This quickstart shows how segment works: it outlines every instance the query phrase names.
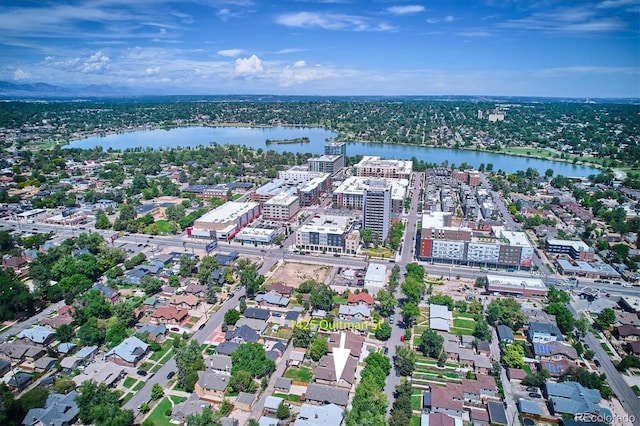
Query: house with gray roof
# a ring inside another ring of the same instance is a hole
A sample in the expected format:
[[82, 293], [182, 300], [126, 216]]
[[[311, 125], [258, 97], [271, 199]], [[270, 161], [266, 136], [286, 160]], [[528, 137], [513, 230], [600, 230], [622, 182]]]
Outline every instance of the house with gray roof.
[[112, 303], [117, 303], [119, 299], [119, 292], [115, 289], [109, 286], [100, 283], [96, 283], [90, 288], [93, 290], [99, 291], [106, 300]]
[[497, 333], [499, 341], [502, 342], [509, 344], [514, 342], [514, 338], [513, 333], [510, 327], [506, 326], [506, 325], [501, 324], [497, 326]]
[[224, 355], [230, 355], [238, 348], [239, 344], [239, 343], [228, 341], [224, 341], [226, 342], [221, 342], [216, 348], [216, 353]]
[[349, 389], [323, 385], [315, 383], [310, 383], [307, 389], [306, 396], [306, 402], [319, 405], [335, 404], [341, 407], [346, 407], [349, 400]]
[[79, 413], [79, 409], [74, 399], [78, 396], [78, 392], [74, 390], [67, 394], [52, 394], [48, 396], [44, 408], [38, 408], [30, 409], [23, 420], [22, 424], [26, 426], [34, 426], [38, 425], [53, 426], [68, 426], [74, 424]]
[[230, 356], [226, 355], [219, 354], [215, 354], [205, 358], [204, 362], [206, 367], [208, 371], [226, 374], [230, 374], [231, 369], [232, 365], [232, 360]]
[[247, 318], [240, 318], [235, 325], [237, 329], [244, 326], [247, 326], [257, 332], [255, 333], [261, 334], [265, 330], [267, 326], [267, 322], [263, 320], [259, 319]]
[[46, 354], [46, 350], [42, 347], [21, 343], [17, 342], [7, 342], [0, 344], [0, 358], [15, 362], [32, 361], [37, 359]]
[[527, 333], [530, 343], [546, 343], [554, 341], [563, 341], [563, 336], [562, 334], [556, 325], [550, 323], [530, 322], [528, 328]]
[[35, 361], [33, 364], [35, 371], [40, 372], [46, 372], [50, 370], [55, 364], [57, 362], [57, 358], [50, 357], [46, 356], [44, 356]]
[[187, 416], [193, 414], [198, 414], [202, 413], [203, 409], [207, 407], [211, 407], [211, 403], [200, 399], [197, 394], [191, 393], [187, 400], [175, 406], [172, 412], [172, 423], [183, 424]]
[[274, 387], [275, 390], [281, 392], [285, 393], [289, 393], [292, 385], [292, 379], [282, 377], [278, 377], [275, 382]]
[[229, 384], [230, 377], [228, 375], [208, 372], [198, 371], [198, 380], [195, 385], [194, 392], [201, 398], [216, 401], [221, 401], [224, 396], [224, 393]]
[[247, 318], [257, 319], [265, 321], [269, 319], [270, 315], [270, 310], [266, 309], [247, 307], [243, 313], [243, 315]]
[[0, 361], [0, 378], [5, 377], [3, 376], [11, 370], [11, 364], [9, 361], [1, 360]]
[[444, 331], [448, 332], [452, 323], [453, 319], [452, 314], [445, 305], [441, 305], [429, 304], [429, 327], [434, 330]]
[[37, 326], [35, 327], [29, 328], [21, 331], [17, 336], [18, 338], [22, 340], [26, 343], [30, 343], [39, 346], [46, 346], [54, 340], [55, 336], [55, 332], [45, 327], [41, 326]]
[[152, 324], [144, 324], [140, 323], [136, 325], [136, 334], [141, 335], [148, 333], [148, 337], [153, 340], [158, 342], [162, 342], [166, 337], [168, 331], [165, 323], [161, 323], [156, 325]]
[[599, 391], [595, 389], [590, 389], [586, 388], [579, 383], [570, 381], [557, 383], [546, 381], [544, 392], [549, 402], [549, 409], [552, 414], [567, 414], [571, 415], [580, 414], [595, 414], [606, 418], [611, 416], [611, 412], [607, 409], [598, 405], [602, 399]]
[[16, 390], [21, 391], [29, 385], [33, 380], [33, 375], [21, 372], [14, 375], [7, 381], [7, 385], [11, 388]]
[[250, 342], [256, 342], [260, 339], [260, 335], [254, 330], [250, 327], [246, 325], [242, 325], [244, 326], [237, 327], [232, 330], [228, 331], [225, 336], [225, 340], [231, 342], [238, 343], [238, 344]]
[[334, 404], [329, 404], [321, 406], [304, 403], [300, 408], [300, 412], [295, 421], [295, 426], [337, 426], [342, 425], [343, 409]]
[[540, 407], [538, 402], [532, 400], [528, 400], [523, 398], [519, 398], [517, 406], [518, 405], [519, 412], [523, 414], [538, 415], [542, 415], [542, 411]]
[[264, 403], [263, 414], [268, 416], [269, 415], [276, 415], [279, 406], [284, 400], [283, 398], [274, 396], [267, 396]]
[[75, 354], [76, 357], [86, 361], [92, 360], [98, 350], [98, 346], [86, 346], [82, 348]]
[[73, 352], [77, 347], [77, 345], [73, 343], [68, 342], [66, 343], [60, 343], [57, 348], [57, 352], [61, 354], [67, 354], [73, 353]]
[[133, 336], [126, 339], [107, 353], [105, 355], [107, 361], [113, 362], [119, 365], [135, 367], [140, 360], [146, 355], [149, 349], [149, 345], [148, 345], [138, 338]]
[[255, 401], [255, 394], [248, 393], [244, 392], [240, 392], [237, 397], [234, 403], [234, 407], [241, 410], [246, 411], [251, 411], [252, 406]]
[[256, 295], [255, 300], [259, 305], [264, 306], [264, 305], [271, 306], [286, 307], [289, 303], [289, 299], [281, 296], [275, 292], [272, 291], [268, 293], [264, 293]]
[[365, 305], [339, 305], [339, 316], [344, 319], [350, 319], [354, 318], [362, 320], [370, 319], [371, 315], [371, 310]]

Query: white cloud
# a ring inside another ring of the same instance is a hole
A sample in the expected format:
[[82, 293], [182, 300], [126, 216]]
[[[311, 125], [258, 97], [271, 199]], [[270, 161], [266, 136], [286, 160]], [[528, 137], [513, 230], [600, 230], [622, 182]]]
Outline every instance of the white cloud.
[[301, 28], [309, 28], [316, 27], [328, 30], [345, 31], [390, 31], [395, 28], [385, 23], [377, 23], [366, 17], [354, 15], [326, 13], [308, 12], [293, 13], [280, 15], [275, 21], [282, 25]]
[[454, 20], [455, 22], [455, 17], [451, 15], [444, 17], [444, 22], [449, 23], [453, 22]]
[[24, 80], [29, 78], [30, 76], [31, 78], [31, 74], [19, 68], [14, 71], [13, 78], [15, 80]]
[[588, 33], [613, 31], [623, 29], [626, 27], [625, 23], [614, 17], [604, 17], [596, 16], [594, 9], [582, 7], [573, 7], [575, 8], [559, 9], [553, 10], [546, 12], [535, 13], [524, 18], [509, 20], [498, 25], [503, 28], [542, 31], [552, 33]]
[[596, 66], [571, 66], [569, 67], [559, 67], [542, 69], [540, 74], [547, 75], [556, 75], [579, 74], [636, 74], [638, 69], [631, 67], [618, 67]]
[[473, 38], [482, 37], [487, 37], [491, 35], [492, 34], [487, 31], [480, 30], [478, 31], [467, 31], [457, 32], [456, 35], [464, 37], [475, 37]]
[[285, 54], [296, 53], [301, 52], [306, 50], [307, 49], [293, 48], [284, 48], [274, 53], [277, 54]]
[[235, 71], [239, 74], [256, 74], [263, 71], [262, 60], [255, 55], [253, 55], [247, 58], [240, 58], [236, 59], [235, 64]]
[[386, 9], [389, 13], [396, 15], [402, 15], [419, 13], [425, 10], [424, 6], [420, 5], [406, 5], [402, 6], [393, 6]]
[[435, 24], [440, 22], [440, 19], [438, 18], [429, 18], [425, 21], [430, 24]]
[[600, 3], [595, 7], [600, 8], [615, 8], [620, 7], [637, 5], [637, 0], [605, 0]]
[[301, 61], [297, 61], [294, 63], [294, 67], [302, 67], [306, 66], [306, 62], [303, 60], [299, 60]]
[[149, 67], [145, 70], [145, 74], [148, 75], [157, 75], [160, 71], [160, 67], [156, 66], [157, 67]]
[[101, 73], [105, 71], [110, 68], [110, 58], [102, 53], [102, 51], [98, 51], [90, 56], [89, 59], [84, 62], [82, 68], [81, 66], [81, 71], [85, 73]]
[[225, 50], [221, 50], [217, 51], [217, 54], [221, 56], [230, 57], [237, 57], [241, 55], [246, 54], [246, 51], [242, 49], [223, 49]]

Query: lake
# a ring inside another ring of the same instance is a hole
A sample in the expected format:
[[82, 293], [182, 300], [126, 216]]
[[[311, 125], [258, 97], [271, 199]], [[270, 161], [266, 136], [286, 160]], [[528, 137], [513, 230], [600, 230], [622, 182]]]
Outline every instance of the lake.
[[[87, 149], [100, 146], [104, 149], [124, 150], [128, 148], [143, 147], [162, 148], [208, 146], [210, 143], [243, 145], [254, 149], [273, 150], [277, 152], [303, 152], [315, 154], [323, 154], [325, 141], [337, 135], [333, 132], [318, 128], [290, 127], [182, 127], [170, 129], [148, 130], [94, 137], [73, 141], [67, 147]], [[582, 177], [597, 173], [598, 169], [562, 162], [522, 157], [486, 152], [423, 147], [409, 145], [366, 143], [356, 143], [347, 144], [347, 155], [373, 155], [391, 159], [400, 159], [407, 160], [415, 157], [426, 162], [441, 164], [445, 161], [450, 165], [466, 162], [477, 169], [482, 164], [493, 164], [493, 170], [503, 170], [510, 173], [535, 167], [542, 175], [547, 169], [554, 169], [554, 175]], [[278, 144], [266, 145], [265, 140], [294, 139], [308, 136], [310, 143]]]

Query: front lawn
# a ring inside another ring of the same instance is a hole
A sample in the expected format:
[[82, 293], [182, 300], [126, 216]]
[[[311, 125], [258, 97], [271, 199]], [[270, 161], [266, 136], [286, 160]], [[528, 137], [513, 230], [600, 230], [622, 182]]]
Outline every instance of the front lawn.
[[121, 406], [124, 406], [134, 395], [134, 393], [128, 393], [122, 398], [121, 402]]
[[302, 382], [309, 383], [313, 376], [313, 372], [310, 368], [304, 367], [298, 368], [290, 368], [286, 370], [284, 377], [297, 381]]
[[337, 305], [343, 305], [347, 303], [347, 299], [346, 297], [338, 296], [334, 296], [333, 299], [333, 303]]
[[410, 425], [408, 426], [421, 426], [421, 417], [419, 416], [412, 416], [411, 418]]
[[458, 311], [454, 311], [453, 314], [454, 319], [457, 318], [464, 318], [473, 320], [475, 316], [469, 313], [463, 313]]
[[411, 400], [411, 405], [413, 410], [421, 410], [422, 408], [422, 399], [421, 395], [412, 395]]
[[137, 392], [138, 391], [144, 387], [145, 383], [146, 382], [140, 381], [133, 387], [133, 390]]
[[167, 398], [163, 398], [154, 409], [149, 416], [148, 419], [153, 422], [154, 426], [171, 426], [170, 422], [171, 418], [166, 416], [165, 414], [168, 409], [172, 409], [171, 401]]
[[130, 389], [137, 381], [137, 380], [131, 377], [128, 377], [124, 380], [123, 385], [124, 387]]
[[165, 343], [161, 350], [156, 352], [153, 352], [149, 359], [153, 361], [157, 361], [161, 359], [171, 348], [172, 350], [172, 345], [169, 343]]
[[171, 234], [171, 229], [169, 225], [169, 221], [167, 220], [159, 220], [154, 223], [157, 225], [159, 234]]

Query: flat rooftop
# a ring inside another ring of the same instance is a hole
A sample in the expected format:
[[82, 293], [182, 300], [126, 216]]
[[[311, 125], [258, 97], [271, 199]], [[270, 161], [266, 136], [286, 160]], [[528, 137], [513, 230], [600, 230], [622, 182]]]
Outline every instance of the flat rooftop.
[[554, 239], [550, 239], [546, 241], [548, 245], [569, 246], [573, 247], [577, 251], [589, 251], [589, 246], [581, 240], [568, 240]]
[[198, 222], [225, 223], [234, 220], [259, 206], [259, 204], [254, 202], [226, 202], [226, 203], [215, 209], [207, 213], [195, 221]]
[[527, 277], [487, 274], [487, 280], [489, 285], [504, 287], [522, 288], [531, 289], [545, 289], [547, 288], [542, 280], [538, 278]]
[[406, 195], [406, 190], [409, 185], [409, 181], [406, 179], [387, 179], [352, 176], [343, 181], [334, 191], [334, 193], [351, 194], [359, 195], [364, 193], [365, 190], [373, 186], [376, 186], [378, 181], [382, 181], [391, 188], [392, 199], [403, 200]]
[[347, 231], [354, 220], [351, 216], [341, 216], [317, 215], [320, 217], [314, 217], [311, 222], [302, 226], [297, 230], [300, 232], [336, 233], [343, 233]]

